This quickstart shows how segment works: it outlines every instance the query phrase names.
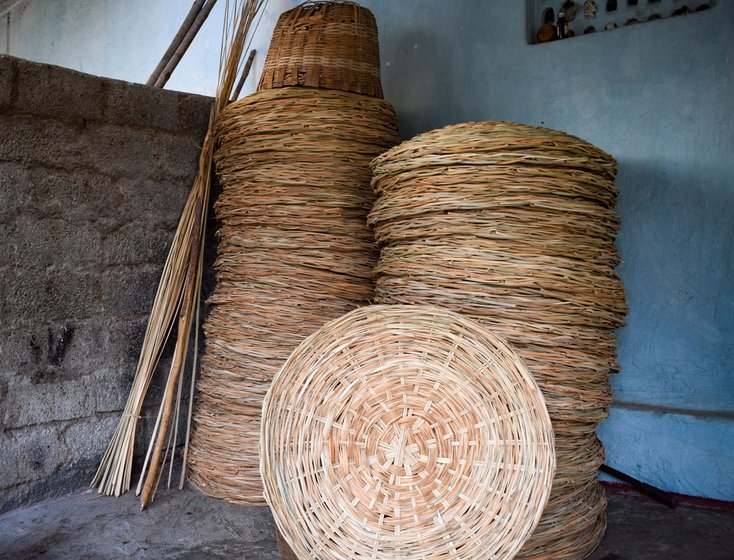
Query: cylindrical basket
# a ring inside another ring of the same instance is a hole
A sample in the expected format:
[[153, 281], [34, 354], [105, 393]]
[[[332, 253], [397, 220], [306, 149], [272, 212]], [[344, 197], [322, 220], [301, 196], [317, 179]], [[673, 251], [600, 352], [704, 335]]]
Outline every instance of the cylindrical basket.
[[618, 369], [614, 329], [623, 325], [626, 305], [622, 283], [614, 268], [620, 259], [613, 242], [620, 222], [613, 210], [617, 195], [615, 184], [616, 162], [607, 153], [573, 136], [544, 128], [499, 122], [458, 124], [422, 134], [384, 153], [373, 161], [373, 185], [377, 198], [369, 219], [381, 251], [377, 267], [375, 301], [382, 304], [431, 304], [447, 307], [479, 321], [511, 343], [530, 369], [543, 392], [556, 437], [557, 468], [552, 494], [540, 523], [516, 558], [580, 560], [598, 545], [605, 529], [605, 499], [595, 475], [603, 460], [603, 449], [595, 434], [598, 424], [605, 419], [611, 398], [609, 376]]
[[381, 84], [378, 36], [375, 18], [369, 10], [351, 2], [306, 2], [281, 15], [274, 30], [258, 90], [295, 86], [342, 90], [379, 98], [383, 97]]
[[204, 324], [206, 342], [198, 383], [198, 398], [194, 412], [189, 461], [191, 482], [206, 494], [245, 504], [264, 504], [258, 461], [261, 403], [272, 378], [298, 343], [329, 320], [369, 301], [373, 295], [372, 270], [376, 260], [376, 248], [365, 218], [374, 198], [370, 186], [369, 160], [398, 142], [396, 116], [391, 106], [383, 100], [339, 91], [308, 88], [283, 88], [261, 91], [229, 105], [215, 126], [219, 145], [214, 157], [223, 191], [214, 206], [220, 227], [218, 232], [217, 285], [208, 302], [210, 310]]

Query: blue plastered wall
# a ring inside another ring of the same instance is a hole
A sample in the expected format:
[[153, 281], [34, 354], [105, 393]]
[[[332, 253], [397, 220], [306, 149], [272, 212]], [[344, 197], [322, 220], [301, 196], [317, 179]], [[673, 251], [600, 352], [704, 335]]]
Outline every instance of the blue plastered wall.
[[599, 433], [606, 447], [608, 464], [668, 491], [734, 501], [734, 2], [721, 1], [713, 10], [540, 45], [527, 45], [525, 3], [514, 0], [488, 1], [419, 1], [363, 2], [376, 14], [380, 33], [383, 79], [386, 98], [396, 105], [404, 137], [451, 123], [475, 120], [508, 120], [551, 127], [577, 135], [611, 153], [619, 162], [618, 186], [621, 194], [617, 208], [623, 223], [617, 242], [624, 263], [619, 267], [630, 306], [627, 326], [618, 332], [621, 373], [613, 377], [614, 405]]

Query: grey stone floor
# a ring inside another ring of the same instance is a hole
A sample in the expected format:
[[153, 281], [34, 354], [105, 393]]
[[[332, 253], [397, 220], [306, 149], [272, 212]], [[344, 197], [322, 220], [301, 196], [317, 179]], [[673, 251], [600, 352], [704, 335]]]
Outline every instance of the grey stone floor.
[[[0, 515], [0, 559], [34, 558], [66, 560], [135, 558], [144, 559], [214, 559], [275, 560], [281, 558], [276, 551], [274, 524], [266, 508], [244, 508], [200, 495], [193, 490], [162, 492], [151, 507], [141, 512], [136, 499], [130, 494], [117, 498], [98, 498], [94, 493], [79, 493]], [[609, 527], [602, 545], [590, 558], [596, 560], [734, 560], [734, 509], [687, 501], [673, 511], [631, 491], [609, 489]]]

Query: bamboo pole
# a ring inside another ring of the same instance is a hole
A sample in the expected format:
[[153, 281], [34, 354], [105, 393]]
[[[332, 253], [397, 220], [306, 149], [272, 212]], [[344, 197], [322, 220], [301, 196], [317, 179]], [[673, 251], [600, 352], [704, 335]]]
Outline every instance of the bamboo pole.
[[188, 343], [195, 305], [194, 296], [197, 291], [196, 284], [199, 277], [198, 268], [200, 260], [199, 255], [201, 233], [200, 229], [204, 192], [197, 200], [195, 211], [194, 229], [191, 242], [189, 262], [185, 284], [185, 288], [178, 325], [177, 339], [169, 375], [164, 393], [160, 426], [154, 445], [149, 470], [143, 486], [141, 498], [141, 510], [148, 504], [158, 475], [161, 454], [169, 427], [174, 395], [184, 366], [188, 347]]
[[217, 0], [207, 0], [206, 4], [202, 7], [188, 30], [163, 70], [153, 85], [156, 87], [163, 88], [167, 82], [183, 56], [211, 12]]
[[231, 98], [230, 102], [236, 101], [238, 99], [245, 82], [248, 76], [256, 54], [256, 50], [254, 49], [250, 51], [250, 52], [245, 66], [239, 81]]
[[149, 86], [153, 86], [164, 69], [179, 46], [183, 38], [200, 12], [206, 0], [195, 0], [191, 8], [175, 36], [172, 40], [168, 48], [146, 83]]

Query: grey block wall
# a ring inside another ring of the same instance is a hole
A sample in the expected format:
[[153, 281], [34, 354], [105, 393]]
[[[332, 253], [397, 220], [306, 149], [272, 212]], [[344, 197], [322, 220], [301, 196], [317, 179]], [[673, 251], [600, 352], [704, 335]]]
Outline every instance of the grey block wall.
[[148, 313], [179, 215], [196, 173], [199, 149], [205, 133], [211, 99], [100, 78], [0, 55], [0, 511], [87, 485], [116, 425], [132, 381]]

